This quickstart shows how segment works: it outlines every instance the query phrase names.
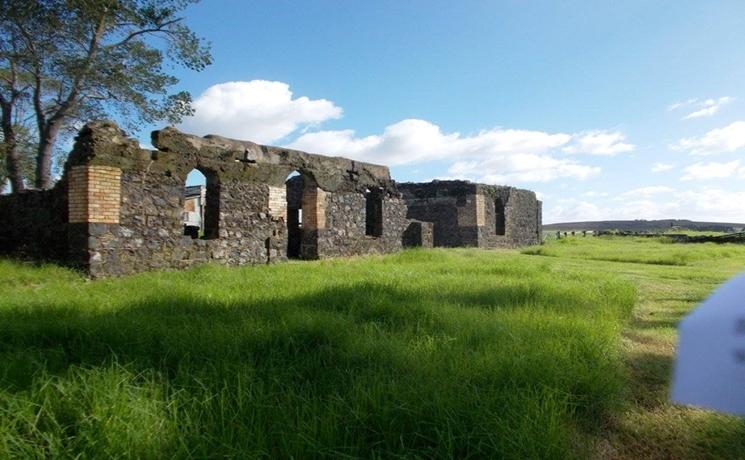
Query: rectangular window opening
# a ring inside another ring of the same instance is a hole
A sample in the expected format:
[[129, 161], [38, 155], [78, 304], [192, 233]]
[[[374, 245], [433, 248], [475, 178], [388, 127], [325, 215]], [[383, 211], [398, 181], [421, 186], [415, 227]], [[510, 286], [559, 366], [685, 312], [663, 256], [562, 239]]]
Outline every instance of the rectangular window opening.
[[366, 235], [369, 236], [378, 237], [382, 236], [383, 230], [383, 205], [382, 201], [383, 195], [382, 190], [367, 190], [365, 195], [366, 205]]

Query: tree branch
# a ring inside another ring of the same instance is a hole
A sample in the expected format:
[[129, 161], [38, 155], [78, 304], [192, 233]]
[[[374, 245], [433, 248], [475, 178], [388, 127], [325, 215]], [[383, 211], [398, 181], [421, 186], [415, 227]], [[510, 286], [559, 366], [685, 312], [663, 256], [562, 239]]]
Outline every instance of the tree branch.
[[172, 33], [164, 28], [179, 22], [184, 18], [177, 18], [172, 20], [165, 22], [159, 25], [155, 28], [151, 28], [143, 29], [133, 32], [128, 35], [120, 41], [109, 45], [105, 48], [111, 49], [116, 48], [123, 45], [127, 43], [136, 37], [144, 34], [160, 32]]
[[75, 103], [78, 96], [79, 88], [85, 74], [89, 69], [97, 51], [102, 37], [105, 31], [105, 23], [106, 15], [105, 11], [101, 16], [94, 32], [91, 38], [85, 61], [86, 65], [78, 74], [70, 87], [70, 91], [67, 98], [61, 103], [55, 113], [49, 119], [46, 123], [46, 129], [60, 122], [67, 114], [70, 109]]

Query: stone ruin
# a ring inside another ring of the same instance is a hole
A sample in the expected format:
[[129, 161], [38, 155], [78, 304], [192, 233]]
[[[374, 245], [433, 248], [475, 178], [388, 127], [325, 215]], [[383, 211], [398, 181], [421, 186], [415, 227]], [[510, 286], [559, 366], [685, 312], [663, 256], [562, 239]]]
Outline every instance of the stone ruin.
[[[385, 166], [212, 136], [198, 137], [169, 128], [153, 132], [151, 141], [157, 150], [143, 149], [110, 121], [88, 123], [79, 133], [60, 180], [53, 189], [0, 196], [0, 254], [27, 259], [49, 261], [79, 268], [92, 277], [118, 276], [154, 269], [180, 269], [207, 262], [229, 265], [268, 263], [292, 258], [313, 259], [400, 251], [405, 246], [447, 246], [508, 247], [541, 243], [541, 206], [533, 192], [506, 187], [496, 187], [461, 181], [436, 181], [426, 184], [395, 184]], [[206, 177], [203, 216], [200, 229], [186, 228], [183, 219], [186, 176], [195, 168]]]
[[467, 181], [433, 181], [429, 183], [400, 183], [398, 187], [408, 208], [407, 217], [434, 223], [433, 246], [454, 247], [472, 246], [483, 248], [514, 247], [537, 244], [542, 241], [542, 203], [538, 201], [534, 192], [505, 186], [496, 186], [472, 183]]

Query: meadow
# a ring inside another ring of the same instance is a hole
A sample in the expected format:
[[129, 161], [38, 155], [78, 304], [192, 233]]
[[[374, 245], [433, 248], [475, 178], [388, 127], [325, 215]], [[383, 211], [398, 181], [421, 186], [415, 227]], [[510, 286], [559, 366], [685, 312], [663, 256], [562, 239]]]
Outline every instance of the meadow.
[[677, 321], [720, 283], [745, 266], [745, 246], [677, 245], [654, 239], [576, 237], [520, 251], [450, 250], [411, 250], [394, 255], [235, 268], [204, 266], [182, 272], [148, 273], [121, 279], [87, 281], [73, 270], [0, 260], [0, 458], [331, 458], [745, 458], [745, 422], [737, 418], [668, 404], [666, 398]]

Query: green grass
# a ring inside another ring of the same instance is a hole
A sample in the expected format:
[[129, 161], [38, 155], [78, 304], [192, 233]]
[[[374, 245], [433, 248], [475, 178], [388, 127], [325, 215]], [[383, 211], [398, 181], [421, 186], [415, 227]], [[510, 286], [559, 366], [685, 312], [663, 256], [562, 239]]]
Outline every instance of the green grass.
[[[183, 272], [151, 273], [120, 279], [89, 282], [69, 270], [0, 260], [0, 458], [203, 457], [466, 458], [689, 457], [745, 456], [745, 425], [738, 419], [668, 405], [665, 396], [675, 321], [724, 278], [745, 265], [745, 247], [696, 245], [683, 264], [649, 265], [658, 260], [678, 260], [678, 245], [587, 237], [575, 243], [554, 242], [524, 251], [418, 250], [387, 256], [238, 268], [205, 266]], [[622, 253], [624, 263], [608, 262], [614, 251]]]
[[521, 251], [525, 254], [565, 258], [605, 261], [678, 266], [699, 266], [703, 267], [717, 260], [724, 259], [742, 257], [745, 252], [742, 247], [712, 243], [688, 244], [674, 243], [666, 237], [636, 237], [603, 236], [599, 237], [572, 237], [549, 241], [549, 244], [529, 248]]

